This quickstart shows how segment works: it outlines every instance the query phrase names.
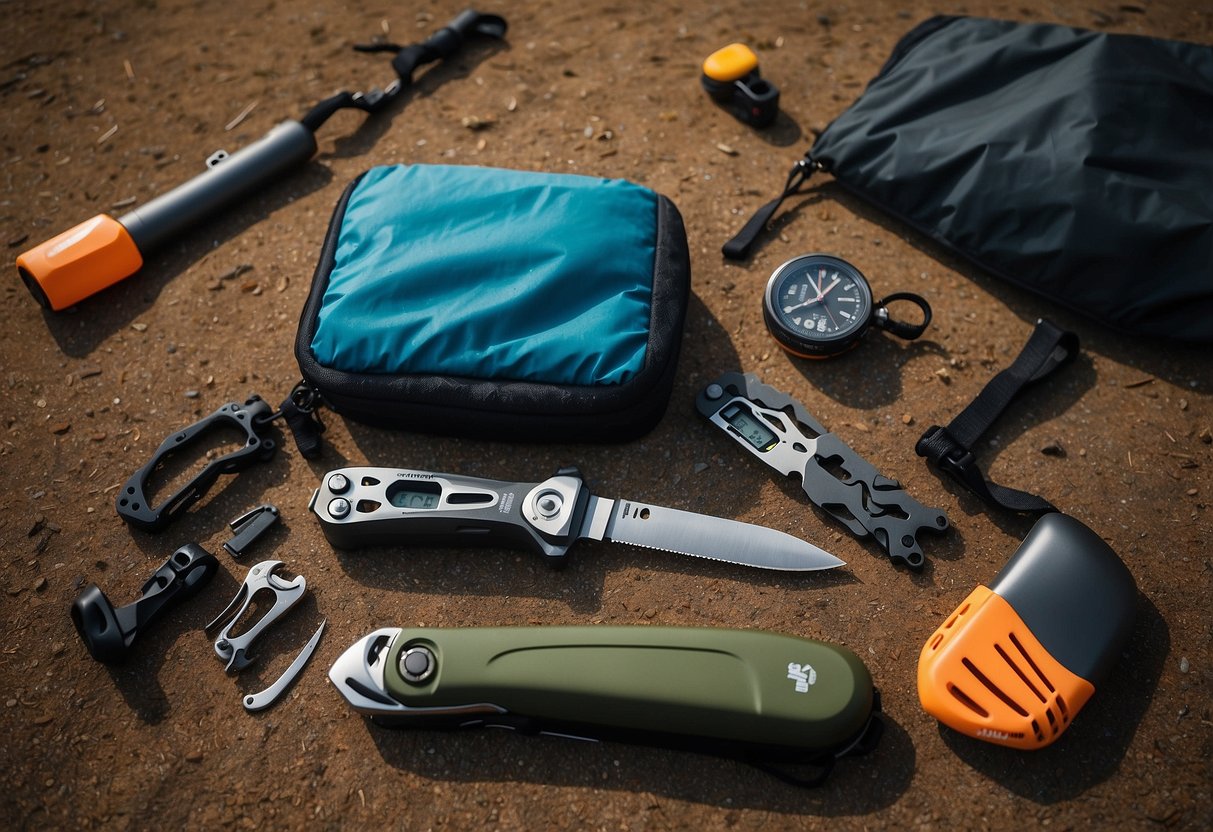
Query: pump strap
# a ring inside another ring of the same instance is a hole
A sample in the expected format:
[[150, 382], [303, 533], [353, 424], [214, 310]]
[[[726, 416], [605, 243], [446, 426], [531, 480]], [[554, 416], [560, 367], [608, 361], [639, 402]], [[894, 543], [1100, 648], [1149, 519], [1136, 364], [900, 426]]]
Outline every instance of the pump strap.
[[507, 30], [507, 24], [504, 18], [467, 9], [448, 24], [421, 43], [404, 46], [386, 42], [355, 45], [354, 50], [367, 53], [394, 52], [392, 67], [398, 77], [383, 89], [375, 88], [365, 92], [342, 91], [318, 103], [300, 120], [314, 132], [336, 112], [342, 109], [357, 109], [370, 113], [377, 112], [413, 83], [413, 74], [419, 67], [448, 57], [461, 49], [467, 36], [476, 35], [502, 40]]

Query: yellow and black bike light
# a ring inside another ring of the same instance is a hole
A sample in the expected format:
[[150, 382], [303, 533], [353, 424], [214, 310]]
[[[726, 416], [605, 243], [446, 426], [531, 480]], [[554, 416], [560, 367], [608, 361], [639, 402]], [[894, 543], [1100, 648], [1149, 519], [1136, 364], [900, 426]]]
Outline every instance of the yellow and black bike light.
[[997, 744], [1022, 749], [1039, 749], [1052, 743], [1064, 732], [1113, 667], [1130, 632], [1138, 599], [1133, 578], [1119, 558], [1097, 534], [1075, 519], [1057, 512], [1043, 515], [989, 587], [979, 585], [929, 638], [921, 653], [918, 668], [918, 692], [924, 710], [960, 733]]
[[701, 84], [710, 97], [742, 122], [755, 127], [766, 127], [774, 121], [779, 111], [779, 89], [761, 77], [756, 54], [748, 47], [740, 43], [733, 43], [711, 54], [702, 65]]
[[205, 172], [117, 219], [101, 214], [19, 255], [16, 262], [19, 275], [39, 303], [54, 312], [65, 309], [139, 271], [149, 250], [176, 236], [310, 160], [317, 150], [315, 131], [338, 109], [357, 109], [374, 115], [411, 85], [413, 72], [421, 66], [454, 55], [471, 35], [503, 39], [508, 26], [502, 17], [466, 9], [425, 41], [404, 47], [385, 43], [354, 47], [361, 52], [395, 52], [391, 65], [397, 76], [386, 88], [354, 93], [342, 91], [316, 104], [301, 120], [284, 120], [256, 142], [230, 155], [221, 151], [209, 157]]

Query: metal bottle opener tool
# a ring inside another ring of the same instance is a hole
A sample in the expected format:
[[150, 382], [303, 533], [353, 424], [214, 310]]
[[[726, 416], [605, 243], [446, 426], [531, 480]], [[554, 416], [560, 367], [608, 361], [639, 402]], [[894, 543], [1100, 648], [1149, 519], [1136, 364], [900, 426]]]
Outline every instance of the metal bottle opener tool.
[[[209, 631], [223, 621], [231, 617], [216, 639], [214, 649], [219, 658], [226, 662], [226, 671], [230, 673], [242, 670], [254, 661], [248, 653], [250, 646], [264, 631], [267, 627], [283, 615], [301, 600], [306, 589], [306, 580], [301, 574], [288, 582], [273, 573], [284, 563], [277, 560], [266, 560], [252, 567], [233, 601], [205, 629]], [[243, 616], [258, 593], [265, 591], [272, 592], [275, 602], [258, 621], [238, 636], [231, 635], [234, 628]]]
[[632, 501], [608, 499], [592, 495], [577, 468], [562, 468], [552, 477], [540, 483], [517, 483], [404, 469], [353, 467], [327, 473], [309, 506], [319, 519], [326, 538], [336, 548], [349, 549], [372, 545], [427, 544], [465, 545], [480, 544], [533, 549], [554, 565], [561, 565], [570, 546], [579, 539], [608, 540], [767, 569], [806, 571], [838, 567], [845, 562], [812, 544], [770, 528]]
[[943, 510], [925, 506], [907, 494], [896, 480], [881, 475], [875, 467], [817, 421], [798, 400], [760, 382], [753, 374], [727, 373], [704, 388], [695, 401], [699, 412], [752, 454], [782, 474], [799, 478], [804, 492], [812, 502], [862, 539], [870, 534], [891, 559], [919, 571], [926, 560], [916, 536], [923, 530], [942, 533], [950, 526]]

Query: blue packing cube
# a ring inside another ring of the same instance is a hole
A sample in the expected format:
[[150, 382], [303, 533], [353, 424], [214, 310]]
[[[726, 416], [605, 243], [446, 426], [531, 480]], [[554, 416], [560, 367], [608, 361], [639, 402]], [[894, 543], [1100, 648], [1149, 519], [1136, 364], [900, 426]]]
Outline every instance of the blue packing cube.
[[385, 427], [487, 438], [538, 441], [624, 441], [647, 433], [663, 415], [672, 387], [690, 289], [689, 253], [682, 219], [670, 199], [629, 181], [465, 166], [403, 165], [372, 168], [348, 185], [335, 210], [302, 315], [295, 350], [305, 380], [334, 411], [357, 421]]

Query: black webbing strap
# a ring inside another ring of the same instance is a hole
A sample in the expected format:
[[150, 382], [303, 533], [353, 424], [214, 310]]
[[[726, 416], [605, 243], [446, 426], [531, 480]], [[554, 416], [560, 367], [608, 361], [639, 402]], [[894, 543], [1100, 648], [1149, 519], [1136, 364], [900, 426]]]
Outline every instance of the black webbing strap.
[[498, 39], [504, 38], [507, 28], [506, 20], [496, 15], [483, 14], [468, 8], [422, 43], [403, 46], [391, 43], [356, 44], [353, 49], [362, 52], [394, 52], [392, 67], [398, 79], [383, 90], [376, 88], [363, 92], [342, 91], [318, 103], [301, 119], [302, 123], [314, 132], [334, 113], [342, 109], [358, 109], [372, 114], [385, 108], [389, 102], [412, 84], [414, 72], [421, 66], [446, 58], [460, 50], [469, 35], [478, 35]]
[[977, 465], [971, 448], [1026, 386], [1042, 379], [1077, 356], [1079, 348], [1078, 335], [1061, 329], [1041, 318], [1029, 340], [1011, 366], [996, 375], [970, 404], [945, 427], [931, 426], [916, 444], [916, 453], [952, 476], [985, 502], [1019, 512], [1043, 512], [1057, 510], [1047, 500], [1027, 492], [999, 485], [987, 479]]
[[804, 185], [816, 168], [810, 160], [806, 158], [797, 161], [790, 171], [782, 193], [775, 199], [760, 207], [751, 217], [739, 232], [721, 248], [725, 258], [735, 260], [745, 259], [757, 237], [764, 229], [780, 206], [788, 197], [800, 193]]

